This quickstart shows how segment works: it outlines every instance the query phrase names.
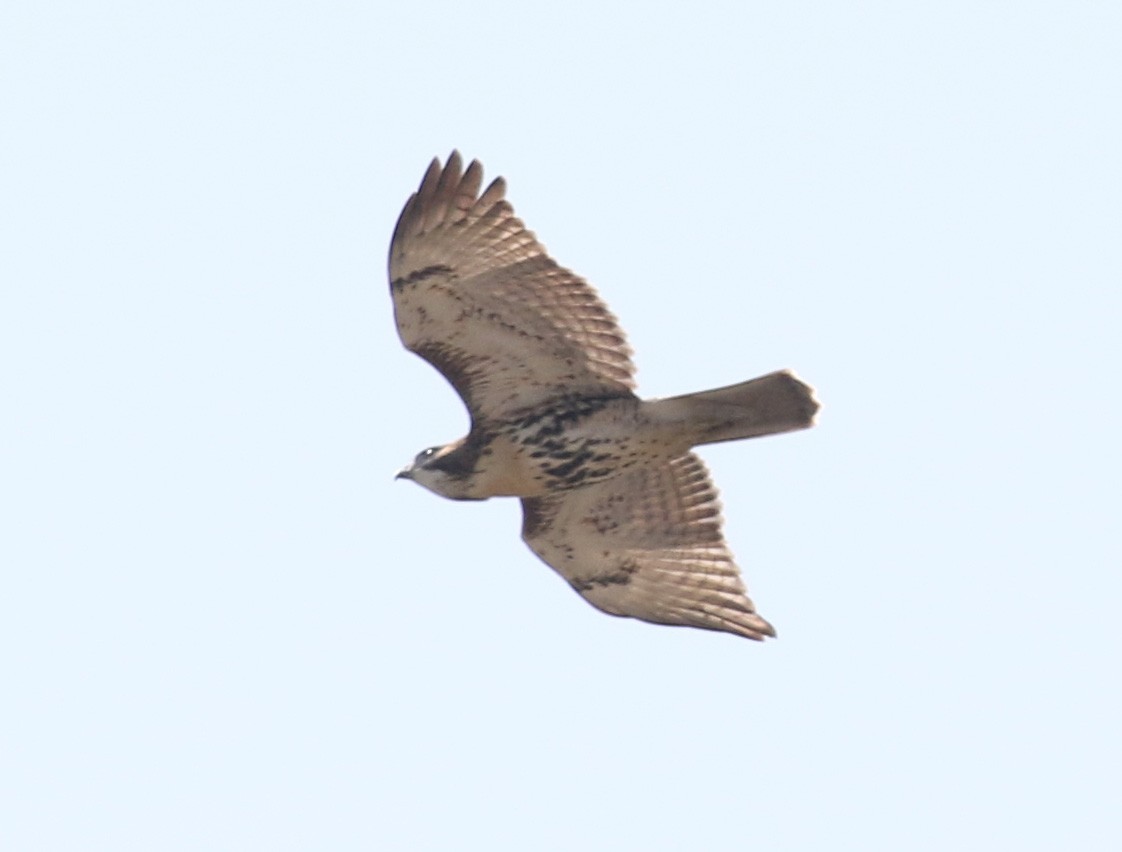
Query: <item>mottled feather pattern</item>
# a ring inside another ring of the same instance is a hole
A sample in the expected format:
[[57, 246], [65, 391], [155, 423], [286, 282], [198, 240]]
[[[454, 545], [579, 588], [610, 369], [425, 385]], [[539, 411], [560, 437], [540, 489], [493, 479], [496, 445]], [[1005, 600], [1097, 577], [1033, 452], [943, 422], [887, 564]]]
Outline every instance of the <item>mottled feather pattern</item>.
[[389, 273], [399, 335], [407, 348], [429, 361], [456, 389], [471, 413], [472, 427], [466, 438], [424, 451], [399, 474], [451, 499], [522, 498], [524, 542], [590, 603], [608, 613], [659, 623], [719, 630], [758, 640], [775, 635], [771, 625], [757, 614], [722, 535], [719, 499], [703, 462], [688, 449], [701, 444], [785, 432], [810, 426], [818, 407], [810, 388], [786, 370], [723, 388], [661, 400], [640, 400], [634, 393], [634, 369], [624, 331], [590, 285], [554, 261], [505, 200], [506, 184], [499, 178], [481, 192], [484, 172], [476, 160], [465, 169], [457, 152], [442, 167], [435, 159], [402, 211], [391, 242]]
[[722, 537], [719, 497], [702, 461], [691, 452], [661, 465], [643, 467], [557, 497], [524, 499], [523, 537], [527, 544], [591, 603], [606, 612], [658, 622], [729, 631], [754, 639], [775, 635], [772, 627], [756, 613], [740, 579], [735, 563]]
[[399, 219], [391, 245], [389, 270], [399, 331], [405, 346], [426, 358], [433, 352], [457, 353], [456, 358], [477, 367], [447, 373], [448, 356], [433, 361], [465, 399], [474, 419], [485, 411], [493, 417], [538, 403], [560, 393], [629, 394], [633, 387], [633, 368], [626, 339], [613, 316], [588, 284], [552, 260], [503, 197], [506, 184], [499, 178], [479, 196], [483, 170], [475, 160], [464, 173], [459, 155], [454, 153], [442, 171], [435, 160]]

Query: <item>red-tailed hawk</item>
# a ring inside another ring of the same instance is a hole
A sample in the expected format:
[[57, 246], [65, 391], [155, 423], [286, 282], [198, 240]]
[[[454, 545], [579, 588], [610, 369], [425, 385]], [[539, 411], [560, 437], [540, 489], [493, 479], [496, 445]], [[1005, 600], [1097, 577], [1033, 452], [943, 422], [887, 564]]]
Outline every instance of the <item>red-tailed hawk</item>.
[[398, 219], [390, 247], [389, 275], [398, 331], [405, 346], [437, 367], [463, 399], [471, 415], [471, 432], [460, 440], [421, 452], [399, 475], [453, 500], [519, 496], [524, 512], [522, 535], [527, 545], [588, 601], [605, 612], [653, 622], [725, 631], [758, 640], [776, 633], [756, 612], [722, 536], [718, 496], [702, 461], [689, 450], [698, 445], [773, 434], [810, 427], [818, 407], [810, 388], [788, 371], [776, 372], [734, 386], [667, 399], [641, 400], [635, 393], [630, 349], [616, 320], [588, 283], [556, 263], [515, 215], [500, 177], [482, 191], [482, 166], [474, 160], [464, 172], [458, 151], [443, 166], [435, 159]]

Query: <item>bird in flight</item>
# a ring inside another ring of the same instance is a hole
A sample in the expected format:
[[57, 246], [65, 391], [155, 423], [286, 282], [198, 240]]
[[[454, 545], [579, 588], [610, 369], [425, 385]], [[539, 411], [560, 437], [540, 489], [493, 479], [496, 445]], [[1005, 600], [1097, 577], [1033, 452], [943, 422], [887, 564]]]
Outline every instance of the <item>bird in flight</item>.
[[482, 190], [483, 170], [476, 160], [465, 169], [458, 151], [442, 166], [435, 158], [396, 223], [389, 252], [389, 277], [398, 333], [405, 347], [431, 363], [453, 385], [469, 411], [472, 427], [464, 438], [424, 450], [398, 474], [448, 498], [467, 501], [507, 495], [522, 499], [524, 543], [592, 605], [612, 615], [727, 632], [757, 640], [776, 635], [772, 626], [757, 613], [723, 537], [718, 494], [701, 459], [691, 451], [695, 446], [786, 432], [812, 426], [818, 406], [811, 388], [789, 371], [779, 371], [729, 387], [664, 399], [642, 400], [636, 395], [631, 351], [615, 318], [588, 283], [553, 260], [514, 212], [501, 177]]

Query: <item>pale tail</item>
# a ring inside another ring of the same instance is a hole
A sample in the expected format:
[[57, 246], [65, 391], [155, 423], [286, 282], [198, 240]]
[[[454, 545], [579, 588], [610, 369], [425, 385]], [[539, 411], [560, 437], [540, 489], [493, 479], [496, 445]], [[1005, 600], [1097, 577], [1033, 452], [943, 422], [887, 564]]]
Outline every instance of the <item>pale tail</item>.
[[691, 446], [756, 437], [807, 428], [812, 425], [819, 405], [814, 398], [812, 389], [789, 371], [779, 371], [742, 383], [709, 391], [650, 401], [644, 405], [654, 421], [677, 426], [689, 437]]

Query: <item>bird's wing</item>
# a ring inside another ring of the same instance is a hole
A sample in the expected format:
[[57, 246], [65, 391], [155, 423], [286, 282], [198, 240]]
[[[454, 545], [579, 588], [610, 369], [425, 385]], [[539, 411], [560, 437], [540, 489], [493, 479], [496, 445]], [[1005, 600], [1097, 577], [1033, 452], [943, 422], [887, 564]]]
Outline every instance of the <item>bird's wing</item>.
[[630, 349], [616, 320], [590, 285], [553, 261], [504, 198], [505, 182], [499, 177], [481, 194], [482, 166], [474, 160], [464, 172], [459, 152], [453, 152], [443, 169], [434, 159], [417, 190], [406, 203], [395, 229], [389, 254], [389, 275], [398, 331], [405, 346], [434, 365], [459, 392], [475, 421], [494, 419], [558, 396], [629, 396], [634, 386]]
[[757, 614], [722, 535], [719, 498], [702, 461], [691, 452], [666, 463], [637, 468], [597, 484], [549, 496], [523, 499], [523, 538], [530, 548], [594, 606], [610, 614], [633, 617], [651, 622], [726, 631], [757, 640], [776, 635], [771, 625]]

